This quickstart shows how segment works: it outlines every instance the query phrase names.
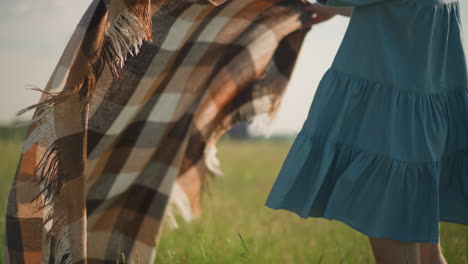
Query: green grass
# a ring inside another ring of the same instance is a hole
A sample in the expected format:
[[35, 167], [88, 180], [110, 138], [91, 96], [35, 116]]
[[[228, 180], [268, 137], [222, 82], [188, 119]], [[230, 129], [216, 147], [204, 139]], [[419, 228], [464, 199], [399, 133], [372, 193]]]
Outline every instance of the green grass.
[[[292, 213], [282, 210], [272, 210], [263, 205], [292, 142], [267, 140], [251, 142], [234, 142], [222, 139], [218, 144], [221, 166], [226, 175], [216, 178], [210, 185], [211, 193], [203, 196], [203, 210], [201, 218], [191, 223], [185, 223], [179, 218], [180, 228], [172, 230], [165, 228], [159, 245], [156, 263], [252, 263], [256, 264], [271, 263], [374, 263], [367, 237], [339, 222], [315, 218], [303, 219]], [[455, 224], [441, 223], [441, 239], [444, 252], [448, 262], [458, 264], [468, 263], [468, 227]], [[7, 194], [18, 160], [19, 141], [0, 141], [0, 213], [4, 216]], [[0, 235], [3, 236], [4, 226], [1, 220], [0, 225]]]
[[19, 148], [22, 142], [18, 140], [0, 140], [0, 216], [1, 214], [0, 223], [0, 239], [1, 243], [0, 250], [0, 264], [3, 259], [3, 242], [5, 227], [4, 228], [6, 210], [6, 206], [8, 197], [8, 193], [11, 186], [15, 171], [18, 164], [20, 151]]

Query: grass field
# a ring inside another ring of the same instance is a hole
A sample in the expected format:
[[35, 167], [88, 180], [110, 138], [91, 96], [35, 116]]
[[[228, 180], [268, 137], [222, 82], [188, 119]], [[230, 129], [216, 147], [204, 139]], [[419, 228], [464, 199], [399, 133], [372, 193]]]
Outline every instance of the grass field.
[[[315, 218], [303, 219], [291, 213], [281, 210], [275, 211], [264, 206], [265, 199], [274, 181], [291, 143], [290, 141], [273, 141], [237, 142], [223, 140], [218, 143], [221, 166], [226, 175], [217, 178], [211, 185], [211, 193], [203, 197], [203, 211], [201, 219], [188, 224], [179, 219], [180, 227], [174, 230], [165, 229], [159, 245], [156, 263], [252, 263], [256, 264], [271, 263], [374, 263], [368, 242], [367, 237], [339, 222]], [[445, 255], [449, 263], [460, 264], [468, 263], [468, 227], [455, 224], [441, 223], [441, 239]], [[17, 164], [19, 141], [0, 141], [0, 213], [4, 216], [7, 193]], [[3, 220], [0, 225], [0, 234], [3, 238]]]

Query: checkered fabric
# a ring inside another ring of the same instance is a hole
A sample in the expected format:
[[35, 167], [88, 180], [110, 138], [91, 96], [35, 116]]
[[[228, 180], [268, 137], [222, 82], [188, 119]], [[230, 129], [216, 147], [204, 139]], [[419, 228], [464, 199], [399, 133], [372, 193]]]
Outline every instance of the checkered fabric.
[[291, 0], [94, 0], [79, 23], [45, 89], [39, 103], [22, 111], [35, 109], [23, 147], [23, 151], [9, 196], [6, 220], [4, 263], [151, 263], [154, 259], [164, 217], [178, 208], [187, 220], [200, 214], [199, 199], [208, 175], [220, 174], [215, 144], [219, 137], [234, 125], [241, 122], [258, 122], [273, 117], [280, 104], [308, 28], [304, 26], [312, 16], [311, 11], [304, 11], [305, 2]]

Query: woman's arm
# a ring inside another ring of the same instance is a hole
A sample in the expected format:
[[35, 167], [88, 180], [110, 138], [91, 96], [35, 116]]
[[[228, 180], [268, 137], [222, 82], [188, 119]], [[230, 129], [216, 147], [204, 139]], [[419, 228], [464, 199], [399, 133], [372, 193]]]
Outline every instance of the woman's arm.
[[321, 12], [321, 9], [322, 11], [331, 13], [338, 14], [349, 17], [352, 15], [352, 7], [338, 7], [327, 5], [328, 1], [331, 1], [329, 0], [317, 0], [318, 3], [321, 3], [319, 4], [316, 3], [311, 5], [314, 6], [312, 10], [316, 10], [317, 12]]
[[318, 0], [316, 1], [322, 4], [338, 7], [360, 6], [368, 5], [376, 3], [386, 1], [384, 0]]
[[334, 8], [336, 13], [344, 16], [351, 17], [353, 10], [353, 8], [351, 7], [332, 7]]

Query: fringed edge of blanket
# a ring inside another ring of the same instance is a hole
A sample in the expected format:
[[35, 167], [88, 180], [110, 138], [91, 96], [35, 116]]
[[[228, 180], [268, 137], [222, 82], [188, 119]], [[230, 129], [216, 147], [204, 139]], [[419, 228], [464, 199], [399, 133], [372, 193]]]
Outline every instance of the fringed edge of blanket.
[[[272, 123], [275, 117], [275, 112], [264, 112], [256, 115], [246, 121], [254, 132], [261, 134], [267, 138], [271, 136], [271, 131]], [[206, 146], [204, 150], [204, 163], [207, 168], [209, 173], [214, 176], [224, 176], [224, 173], [221, 168], [221, 163], [217, 156], [218, 150], [216, 144], [216, 139], [215, 143], [211, 143]]]
[[175, 181], [170, 195], [165, 216], [168, 220], [168, 228], [175, 229], [179, 227], [179, 225], [176, 219], [176, 215], [180, 215], [185, 222], [189, 222], [194, 219], [191, 206], [190, 201], [187, 195], [179, 185], [179, 184]]
[[[133, 9], [128, 8], [119, 14], [113, 21], [109, 22], [105, 32], [105, 36], [97, 60], [93, 63], [89, 72], [85, 74], [80, 87], [67, 87], [58, 93], [52, 93], [39, 89], [35, 89], [45, 94], [46, 98], [39, 103], [20, 110], [16, 115], [21, 115], [36, 108], [36, 112], [32, 120], [25, 122], [19, 126], [32, 126], [28, 136], [21, 147], [22, 153], [27, 152], [33, 145], [38, 144], [45, 146], [46, 150], [35, 169], [34, 174], [38, 181], [41, 191], [30, 203], [36, 202], [38, 211], [45, 208], [48, 212], [42, 224], [49, 226], [48, 240], [52, 235], [59, 240], [68, 233], [64, 229], [66, 222], [67, 216], [54, 210], [53, 205], [54, 201], [59, 195], [64, 184], [65, 176], [61, 166], [61, 162], [58, 147], [61, 138], [56, 138], [53, 116], [55, 107], [59, 104], [66, 103], [68, 99], [79, 94], [81, 103], [81, 114], [90, 102], [95, 85], [106, 63], [109, 67], [115, 80], [122, 78], [122, 69], [129, 54], [133, 56], [138, 53], [143, 41], [152, 41], [152, 26], [150, 5], [147, 6], [139, 6]], [[55, 249], [56, 256], [63, 256], [66, 252], [59, 252]], [[69, 257], [66, 261], [56, 259], [62, 263], [68, 263], [73, 258]], [[62, 248], [58, 251], [70, 250]], [[39, 202], [41, 196], [45, 198]]]
[[[185, 222], [189, 222], [193, 220], [192, 211], [189, 199], [184, 191], [178, 186], [177, 181], [175, 183], [169, 199], [165, 215], [168, 220], [168, 228], [175, 229], [179, 227], [176, 217], [179, 214]], [[278, 107], [277, 102], [273, 102], [270, 97], [269, 99], [263, 98], [256, 103], [260, 105], [259, 109], [256, 109], [260, 112], [244, 121], [251, 127], [254, 132], [259, 133], [268, 138], [271, 136], [273, 122], [276, 116]], [[221, 168], [221, 162], [217, 156], [218, 150], [216, 143], [217, 143], [217, 139], [211, 139], [210, 143], [207, 144], [204, 149], [203, 162], [207, 169], [208, 174], [212, 177], [224, 176], [224, 172]], [[231, 128], [223, 129], [223, 132], [218, 134], [221, 135]]]
[[143, 17], [139, 17], [129, 10], [127, 9], [121, 13], [121, 15], [117, 17], [106, 31], [106, 35], [105, 42], [102, 49], [102, 59], [106, 61], [110, 68], [113, 75], [114, 79], [121, 79], [122, 75], [122, 69], [126, 60], [127, 60], [128, 55], [134, 56], [139, 53], [139, 49], [143, 43], [144, 40], [148, 41], [152, 41], [152, 32], [151, 19], [149, 11], [144, 11]]

